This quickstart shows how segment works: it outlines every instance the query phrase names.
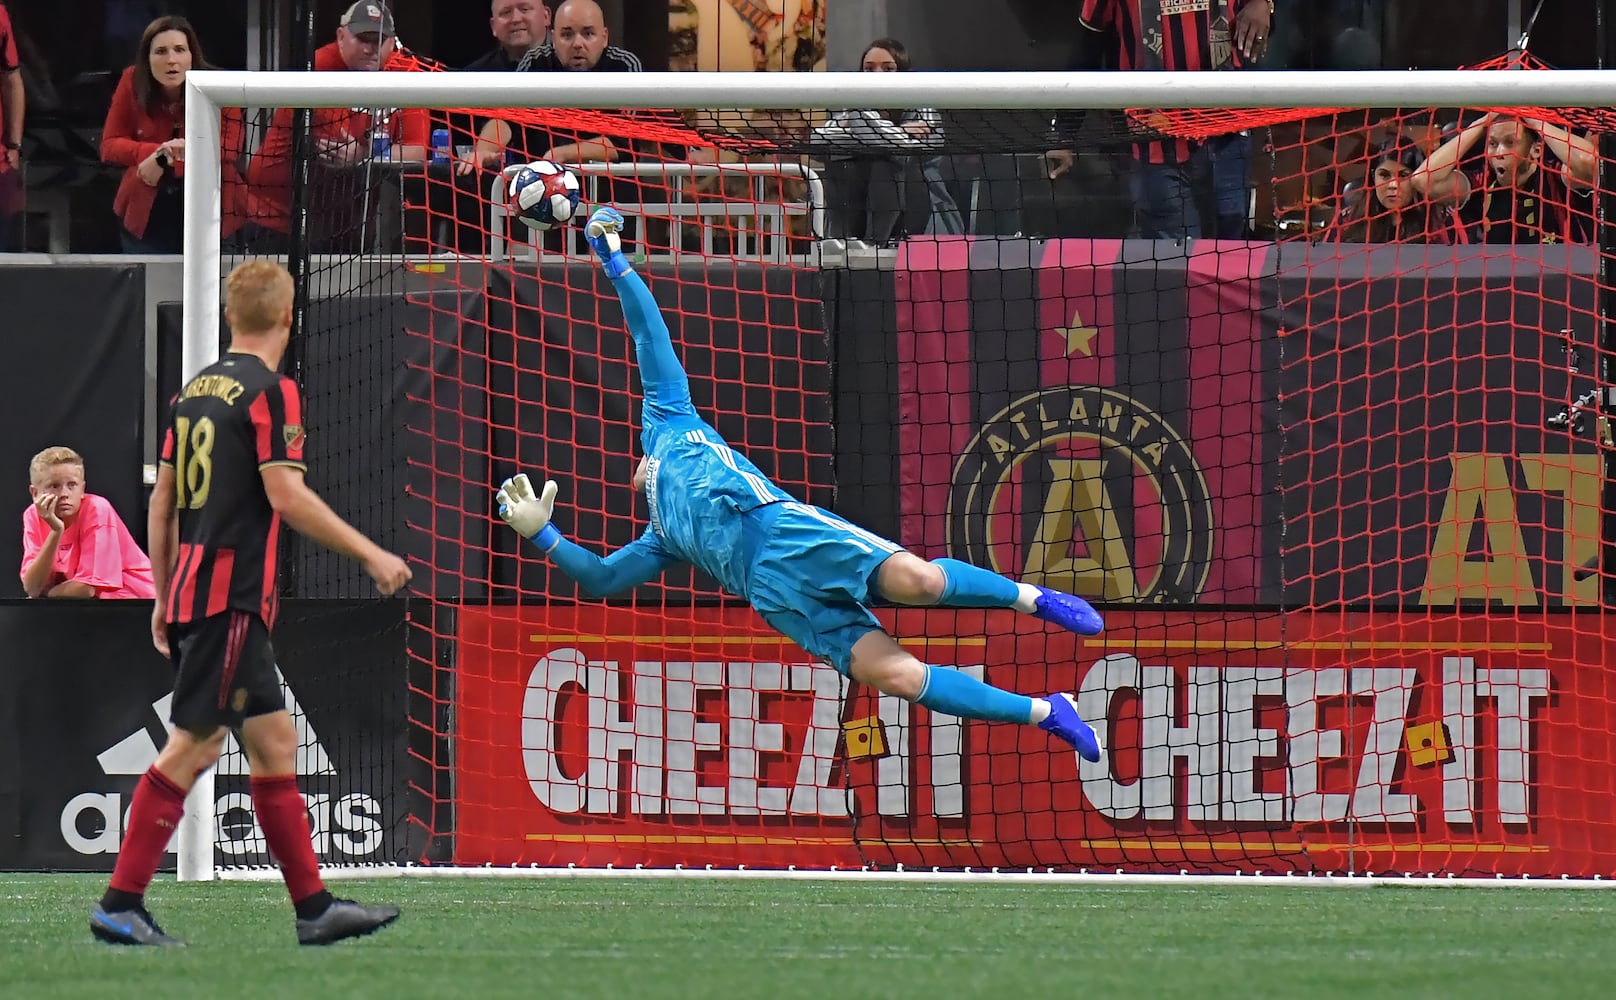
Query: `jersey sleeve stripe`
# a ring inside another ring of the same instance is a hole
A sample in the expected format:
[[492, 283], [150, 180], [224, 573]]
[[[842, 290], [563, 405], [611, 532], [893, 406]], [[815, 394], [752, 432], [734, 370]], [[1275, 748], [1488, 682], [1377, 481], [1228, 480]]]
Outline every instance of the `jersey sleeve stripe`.
[[274, 428], [270, 410], [271, 406], [269, 396], [265, 393], [258, 396], [251, 405], [249, 411], [255, 434], [256, 455], [260, 463], [268, 462], [274, 457], [272, 449], [273, 441], [272, 435]]
[[300, 397], [296, 383], [290, 378], [283, 376], [280, 382], [280, 387], [284, 410], [282, 417], [282, 423], [290, 425], [302, 425]]

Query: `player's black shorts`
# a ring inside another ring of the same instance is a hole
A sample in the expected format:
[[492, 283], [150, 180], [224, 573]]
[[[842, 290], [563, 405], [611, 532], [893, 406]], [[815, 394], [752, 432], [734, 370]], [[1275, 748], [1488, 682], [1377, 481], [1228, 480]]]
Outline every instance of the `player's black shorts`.
[[233, 609], [195, 622], [169, 626], [170, 651], [177, 670], [170, 720], [177, 726], [195, 732], [206, 732], [220, 726], [238, 728], [244, 719], [285, 709], [285, 704], [267, 628], [259, 616]]

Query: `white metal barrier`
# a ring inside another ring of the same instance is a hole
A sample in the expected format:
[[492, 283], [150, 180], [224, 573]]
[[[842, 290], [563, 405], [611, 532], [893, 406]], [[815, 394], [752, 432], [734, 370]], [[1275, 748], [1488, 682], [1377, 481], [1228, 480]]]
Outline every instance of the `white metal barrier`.
[[[824, 230], [825, 194], [819, 173], [800, 163], [619, 163], [569, 165], [579, 176], [583, 189], [581, 212], [608, 202], [632, 222], [634, 238], [645, 240], [647, 220], [669, 226], [666, 250], [650, 256], [656, 259], [677, 259], [684, 256], [716, 256], [779, 263], [805, 259]], [[546, 235], [512, 222], [507, 189], [508, 173], [496, 177], [490, 188], [489, 257], [584, 257], [589, 251], [581, 242], [581, 226], [563, 227], [561, 250], [544, 247]], [[667, 200], [658, 202], [623, 201], [601, 196], [600, 187], [619, 177], [631, 177], [651, 182], [667, 193]], [[723, 194], [699, 195], [684, 182], [717, 177], [747, 179], [750, 199], [730, 197]], [[802, 181], [806, 196], [803, 201], [791, 201], [768, 191], [768, 185], [786, 180]], [[788, 230], [791, 218], [807, 218], [809, 231], [795, 236]], [[686, 248], [686, 237], [694, 233], [699, 250]], [[793, 239], [804, 245], [804, 253], [791, 254]], [[728, 239], [730, 246], [719, 248], [719, 240]]]

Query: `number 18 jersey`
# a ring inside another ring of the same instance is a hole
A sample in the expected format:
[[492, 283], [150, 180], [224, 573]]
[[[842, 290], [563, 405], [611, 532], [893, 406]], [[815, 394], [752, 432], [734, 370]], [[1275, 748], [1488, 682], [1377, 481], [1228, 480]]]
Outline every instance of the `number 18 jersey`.
[[254, 355], [231, 352], [195, 376], [174, 399], [159, 462], [173, 469], [178, 517], [178, 556], [167, 594], [169, 623], [182, 625], [231, 610], [254, 614], [272, 627], [278, 604], [277, 565], [280, 519], [271, 506], [260, 474], [263, 468], [282, 464], [303, 470], [304, 431], [296, 383], [272, 370]]

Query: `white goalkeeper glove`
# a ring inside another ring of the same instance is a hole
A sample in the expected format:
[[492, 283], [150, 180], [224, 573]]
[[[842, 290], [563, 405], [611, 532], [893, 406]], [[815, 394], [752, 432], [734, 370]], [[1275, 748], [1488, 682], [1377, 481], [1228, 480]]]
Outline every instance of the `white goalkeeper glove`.
[[536, 497], [527, 474], [519, 474], [505, 480], [497, 491], [498, 515], [511, 527], [525, 538], [532, 539], [550, 524], [553, 513], [554, 502], [558, 489], [556, 482], [552, 480], [546, 481], [540, 494]]

